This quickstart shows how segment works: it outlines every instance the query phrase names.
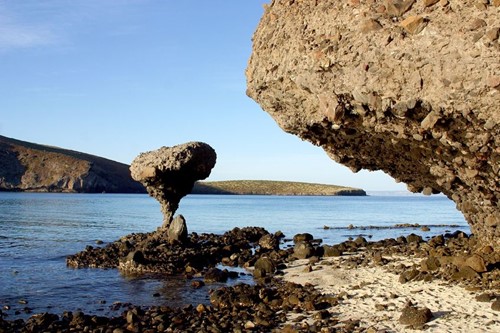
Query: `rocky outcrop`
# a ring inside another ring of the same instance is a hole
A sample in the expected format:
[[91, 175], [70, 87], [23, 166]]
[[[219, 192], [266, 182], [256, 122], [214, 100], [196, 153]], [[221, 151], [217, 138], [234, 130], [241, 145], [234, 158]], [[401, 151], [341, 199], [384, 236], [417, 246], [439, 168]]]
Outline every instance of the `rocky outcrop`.
[[103, 192], [116, 193], [144, 193], [146, 189], [142, 185], [131, 178], [127, 165], [96, 156], [50, 146], [46, 146], [22, 141], [0, 136], [0, 190], [7, 191], [61, 192], [76, 192], [99, 193]]
[[500, 44], [499, 40], [500, 2], [387, 0], [353, 1], [315, 0], [274, 0], [267, 7], [253, 39], [253, 51], [247, 70], [247, 94], [261, 105], [284, 130], [322, 147], [331, 158], [356, 172], [361, 169], [382, 170], [396, 179], [406, 183], [410, 191], [428, 194], [442, 192], [455, 202], [482, 243], [500, 246], [500, 180]]
[[135, 158], [130, 167], [132, 177], [143, 184], [146, 188], [149, 194], [160, 202], [163, 215], [164, 216], [163, 227], [168, 228], [177, 209], [181, 198], [190, 193], [195, 182], [206, 178], [210, 175], [211, 169], [215, 166], [216, 160], [216, 153], [208, 144], [201, 142], [190, 142], [172, 147], [163, 147], [157, 150], [144, 153]]

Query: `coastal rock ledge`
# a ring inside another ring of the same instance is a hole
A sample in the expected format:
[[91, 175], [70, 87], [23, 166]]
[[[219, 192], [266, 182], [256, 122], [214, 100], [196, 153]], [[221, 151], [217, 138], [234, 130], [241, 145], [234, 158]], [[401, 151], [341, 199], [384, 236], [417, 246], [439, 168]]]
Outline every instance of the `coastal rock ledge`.
[[275, 119], [282, 129], [322, 147], [331, 158], [356, 172], [361, 169], [382, 170], [408, 186], [409, 190], [429, 194], [442, 192], [454, 201], [465, 216], [481, 245], [500, 246], [499, 178], [500, 170], [500, 2], [386, 0], [352, 1], [316, 0], [273, 0], [265, 9], [265, 13], [254, 35], [252, 55], [247, 70], [247, 94]]

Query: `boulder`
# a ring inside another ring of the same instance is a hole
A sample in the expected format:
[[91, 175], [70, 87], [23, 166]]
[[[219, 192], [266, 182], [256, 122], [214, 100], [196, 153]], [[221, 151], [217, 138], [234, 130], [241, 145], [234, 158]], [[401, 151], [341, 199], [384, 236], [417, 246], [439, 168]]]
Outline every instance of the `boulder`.
[[304, 259], [312, 257], [315, 253], [315, 250], [313, 246], [310, 242], [300, 241], [302, 242], [297, 242], [294, 247], [294, 249], [293, 256], [298, 259]]
[[188, 231], [185, 219], [182, 215], [178, 215], [173, 219], [171, 224], [169, 225], [167, 233], [168, 234], [168, 238], [170, 242], [175, 242], [177, 241], [183, 243], [187, 240], [188, 235]]
[[254, 267], [255, 268], [254, 273], [254, 277], [259, 278], [260, 278], [274, 274], [276, 267], [274, 263], [270, 258], [266, 257], [261, 257], [255, 262]]
[[420, 327], [431, 320], [433, 317], [431, 310], [425, 307], [418, 307], [410, 305], [403, 308], [399, 321], [401, 324], [416, 327]]
[[190, 193], [196, 181], [204, 179], [208, 177], [216, 162], [216, 154], [212, 147], [205, 143], [201, 142], [191, 142], [171, 147], [163, 147], [158, 150], [142, 153], [134, 159], [130, 167], [132, 178], [142, 183], [146, 188], [149, 194], [160, 202], [162, 212], [164, 217], [163, 228], [168, 229], [174, 214], [178, 207], [181, 198]]
[[253, 51], [246, 71], [248, 95], [270, 114], [282, 129], [324, 149], [331, 158], [356, 172], [362, 169], [381, 170], [407, 185], [410, 191], [431, 194], [441, 192], [454, 201], [465, 216], [480, 244], [500, 248], [500, 80], [500, 50], [497, 29], [500, 25], [500, 16], [494, 3], [479, 7], [472, 1], [455, 2], [452, 8], [426, 1], [426, 8], [414, 1], [379, 1], [357, 1], [356, 7], [345, 1], [326, 0], [318, 1], [274, 1], [268, 5], [253, 38]]

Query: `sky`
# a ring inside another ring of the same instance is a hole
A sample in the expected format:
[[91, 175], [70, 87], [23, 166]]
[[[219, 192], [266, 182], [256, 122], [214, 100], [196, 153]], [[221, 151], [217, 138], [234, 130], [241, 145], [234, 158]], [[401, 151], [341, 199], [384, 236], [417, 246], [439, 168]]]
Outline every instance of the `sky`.
[[300, 181], [359, 187], [371, 191], [405, 191], [407, 187], [381, 172], [360, 171], [356, 174], [328, 158], [322, 149], [282, 131], [270, 116], [246, 95], [245, 69], [251, 53], [251, 37], [263, 13], [263, 6], [268, 0], [214, 0], [210, 1], [188, 0], [43, 0], [0, 0], [0, 134], [11, 138], [85, 152], [129, 164], [139, 153], [191, 141], [204, 141], [216, 150], [218, 158], [209, 180], [258, 179]]

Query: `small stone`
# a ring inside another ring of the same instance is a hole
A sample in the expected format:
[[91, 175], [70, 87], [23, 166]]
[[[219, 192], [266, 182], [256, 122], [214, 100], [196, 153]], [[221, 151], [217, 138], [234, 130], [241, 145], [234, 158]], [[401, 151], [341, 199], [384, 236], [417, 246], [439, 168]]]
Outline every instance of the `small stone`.
[[475, 254], [470, 257], [466, 259], [465, 264], [470, 267], [475, 271], [479, 273], [486, 272], [487, 270], [484, 260], [481, 256]]
[[489, 87], [495, 88], [500, 87], [500, 76], [491, 76], [490, 78], [489, 76], [487, 83]]
[[485, 35], [488, 40], [492, 42], [498, 39], [500, 34], [500, 28], [492, 28], [487, 31]]
[[438, 0], [425, 0], [423, 1], [424, 7], [429, 7], [437, 3], [438, 2], [440, 1]]
[[431, 230], [430, 229], [428, 226], [422, 226], [421, 229], [421, 231], [427, 232]]
[[500, 0], [492, 0], [491, 3], [492, 5], [496, 7], [500, 7]]
[[489, 302], [491, 301], [493, 297], [489, 294], [488, 293], [485, 293], [478, 295], [475, 297], [476, 301], [481, 302]]
[[496, 311], [500, 311], [500, 298], [498, 298], [492, 303], [491, 308], [492, 310]]
[[452, 274], [451, 279], [459, 281], [464, 279], [467, 280], [472, 280], [478, 277], [478, 273], [475, 270], [468, 266], [464, 266], [459, 269], [460, 270]]
[[402, 311], [402, 313], [399, 319], [399, 322], [404, 325], [413, 326], [420, 326], [430, 321], [433, 317], [432, 312], [427, 307], [419, 308], [411, 305], [405, 307]]
[[251, 329], [255, 328], [256, 325], [251, 321], [247, 321], [244, 326], [245, 329]]
[[423, 17], [419, 16], [410, 16], [401, 22], [401, 26], [409, 33], [414, 35], [419, 33], [424, 29], [427, 24]]
[[438, 270], [441, 266], [439, 259], [435, 257], [429, 257], [421, 262], [421, 270], [425, 272], [434, 271]]
[[206, 311], [206, 309], [205, 305], [200, 303], [200, 304], [197, 305], [196, 310], [198, 313], [202, 313]]
[[365, 33], [382, 29], [382, 25], [377, 21], [373, 19], [368, 19], [361, 24], [361, 29], [360, 27], [361, 32]]
[[416, 0], [386, 0], [385, 4], [387, 13], [391, 16], [395, 16], [397, 17], [401, 16], [405, 13], [411, 8], [415, 1]]
[[476, 18], [476, 19], [473, 20], [469, 28], [472, 31], [479, 29], [486, 26], [487, 24], [484, 20]]

